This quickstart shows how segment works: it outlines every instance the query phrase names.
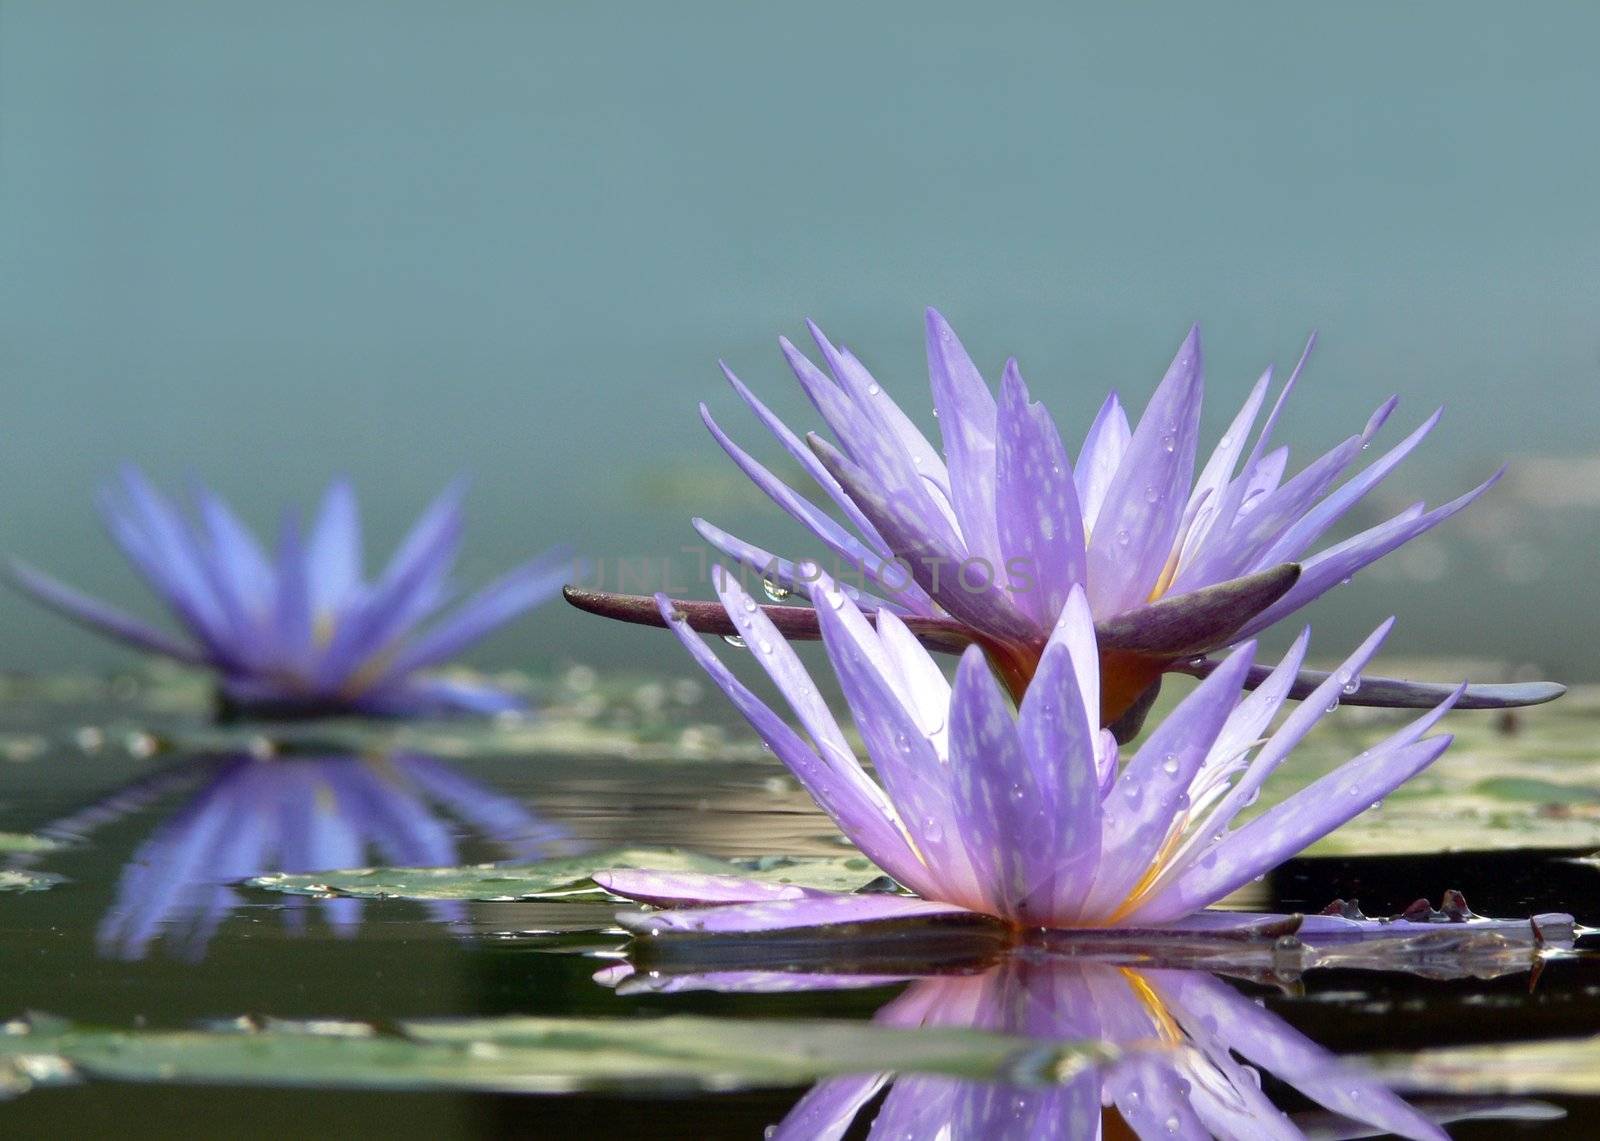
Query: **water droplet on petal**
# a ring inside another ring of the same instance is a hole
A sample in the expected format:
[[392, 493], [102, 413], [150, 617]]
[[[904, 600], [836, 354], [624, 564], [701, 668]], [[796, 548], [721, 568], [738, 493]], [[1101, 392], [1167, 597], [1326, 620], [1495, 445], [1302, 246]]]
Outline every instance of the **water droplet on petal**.
[[790, 589], [781, 583], [771, 578], [764, 577], [762, 581], [763, 592], [774, 602], [780, 602], [789, 597], [793, 593]]
[[1359, 690], [1361, 683], [1359, 676], [1355, 676], [1346, 681], [1342, 688], [1342, 692], [1346, 695], [1350, 695], [1354, 694]]
[[1352, 581], [1351, 577], [1347, 576], [1340, 580], [1339, 585], [1349, 585]]
[[1383, 806], [1383, 801], [1380, 799], [1372, 802], [1370, 806], [1370, 810], [1380, 810]]
[[1154, 504], [1159, 500], [1160, 494], [1155, 486], [1151, 485], [1146, 487], [1145, 498], [1148, 503]]
[[1337, 710], [1339, 703], [1339, 698], [1336, 696], [1330, 700], [1325, 709], [1325, 712], [1332, 713]]
[[1170, 775], [1178, 773], [1179, 763], [1176, 754], [1169, 753], [1164, 760], [1162, 765], [1163, 771]]
[[1130, 543], [1131, 537], [1128, 531], [1124, 530], [1119, 530], [1116, 535], [1116, 539], [1119, 545], [1126, 546]]
[[1176, 439], [1174, 435], [1169, 433], [1162, 436], [1161, 441], [1161, 446], [1166, 452], [1171, 453], [1175, 451]]
[[759, 648], [762, 653], [768, 655], [772, 654], [774, 648], [772, 643], [768, 640], [762, 639], [759, 643]]
[[745, 648], [747, 644], [743, 638], [736, 634], [724, 634], [721, 639], [728, 645], [735, 648]]

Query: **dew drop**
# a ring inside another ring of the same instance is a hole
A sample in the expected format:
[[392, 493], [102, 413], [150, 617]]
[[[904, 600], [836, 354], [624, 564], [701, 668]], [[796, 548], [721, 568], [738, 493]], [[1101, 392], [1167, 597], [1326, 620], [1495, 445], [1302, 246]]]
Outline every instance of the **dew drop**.
[[1019, 784], [1014, 784], [1010, 789], [1008, 794], [1010, 799], [1013, 804], [1021, 804], [1026, 798], [1026, 790]]
[[1175, 451], [1176, 441], [1175, 436], [1170, 433], [1162, 436], [1161, 441], [1161, 446], [1166, 452], [1171, 453]]
[[923, 820], [923, 837], [927, 842], [937, 844], [943, 839], [942, 827], [937, 819], [931, 815]]
[[1158, 491], [1155, 486], [1151, 485], [1146, 487], [1145, 496], [1146, 502], [1154, 504], [1159, 500], [1160, 496]]
[[1351, 577], [1347, 576], [1340, 580], [1339, 585], [1349, 585], [1352, 581]]
[[1164, 760], [1162, 767], [1165, 772], [1170, 775], [1177, 773], [1179, 766], [1177, 755], [1169, 753]]
[[793, 592], [781, 583], [771, 578], [764, 577], [762, 581], [763, 591], [769, 599], [775, 602], [780, 602], [789, 597]]
[[1332, 713], [1339, 707], [1339, 700], [1337, 696], [1330, 700], [1325, 709], [1325, 712]]
[[735, 648], [745, 648], [747, 644], [743, 638], [736, 634], [723, 634], [722, 639], [726, 644]]
[[747, 596], [744, 601], [743, 606], [744, 610], [748, 613], [754, 613], [758, 609], [757, 604], [754, 599]]
[[1350, 695], [1354, 694], [1360, 689], [1361, 681], [1358, 675], [1349, 679], [1342, 687], [1342, 692], [1346, 695]]
[[1131, 537], [1128, 531], [1124, 530], [1119, 530], [1116, 535], [1116, 539], [1119, 545], [1126, 546], [1130, 543]]
[[761, 639], [758, 644], [760, 651], [766, 655], [772, 655], [774, 647], [772, 643], [765, 639]]
[[881, 388], [876, 382], [869, 384], [867, 390], [868, 394], [874, 396], [879, 395]]
[[1168, 1134], [1177, 1135], [1180, 1126], [1180, 1122], [1176, 1115], [1168, 1117], [1164, 1123], [1164, 1128]]
[[1371, 803], [1370, 810], [1380, 810], [1383, 806], [1383, 801], [1380, 799]]
[[826, 593], [826, 598], [831, 609], [838, 610], [842, 609], [844, 604], [844, 595], [842, 590], [835, 589]]

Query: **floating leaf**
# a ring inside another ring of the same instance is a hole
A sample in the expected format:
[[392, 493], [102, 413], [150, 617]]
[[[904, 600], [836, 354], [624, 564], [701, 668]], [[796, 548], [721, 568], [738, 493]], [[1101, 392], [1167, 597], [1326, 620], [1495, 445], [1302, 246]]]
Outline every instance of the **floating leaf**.
[[0, 853], [10, 854], [15, 853], [37, 853], [51, 851], [62, 846], [59, 842], [46, 837], [20, 833], [0, 832]]
[[247, 880], [247, 885], [288, 894], [410, 900], [459, 900], [497, 902], [563, 899], [575, 897], [608, 898], [590, 878], [597, 871], [615, 868], [646, 868], [665, 871], [736, 875], [772, 882], [851, 892], [878, 880], [882, 873], [864, 857], [853, 855], [834, 857], [759, 857], [728, 861], [675, 849], [625, 848], [519, 866], [492, 864], [445, 868], [367, 868], [305, 874], [272, 873]]
[[1445, 1047], [1408, 1054], [1376, 1054], [1359, 1061], [1396, 1088], [1467, 1094], [1533, 1094], [1600, 1095], [1600, 1036], [1584, 1038]]
[[1037, 1042], [1026, 1038], [966, 1029], [895, 1029], [858, 1022], [822, 1021], [718, 1020], [694, 1017], [650, 1019], [493, 1018], [402, 1023], [392, 1035], [362, 1023], [289, 1023], [258, 1027], [246, 1020], [202, 1030], [124, 1031], [77, 1028], [52, 1017], [12, 1021], [0, 1035], [0, 1087], [19, 1092], [30, 1087], [91, 1077], [131, 1081], [374, 1089], [551, 1092], [633, 1085], [723, 1089], [733, 1086], [798, 1086], [826, 1076], [884, 1070], [1032, 1084], [1060, 1081], [1115, 1056], [1113, 1048], [1097, 1042]]

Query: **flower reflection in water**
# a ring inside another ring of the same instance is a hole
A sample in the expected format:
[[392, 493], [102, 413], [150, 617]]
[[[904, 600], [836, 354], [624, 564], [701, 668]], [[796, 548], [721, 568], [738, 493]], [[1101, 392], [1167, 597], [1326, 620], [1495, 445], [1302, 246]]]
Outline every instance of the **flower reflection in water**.
[[[1011, 954], [981, 973], [921, 977], [875, 1015], [876, 1024], [904, 1029], [935, 1027], [982, 1029], [1057, 1042], [1099, 1040], [1118, 1048], [1118, 1061], [1052, 1082], [1023, 1056], [1017, 1085], [882, 1073], [830, 1079], [814, 1086], [768, 1136], [775, 1141], [841, 1138], [887, 1086], [869, 1135], [882, 1141], [956, 1141], [980, 1138], [1278, 1138], [1374, 1136], [1444, 1139], [1439, 1121], [1471, 1116], [1547, 1118], [1553, 1109], [1536, 1103], [1441, 1104], [1423, 1112], [1371, 1078], [1340, 1065], [1336, 1056], [1218, 977], [1202, 970], [1137, 968], [1084, 959]], [[703, 989], [744, 992], [843, 989], [904, 981], [892, 975], [797, 974], [763, 971], [663, 974], [622, 964], [603, 970], [596, 979], [628, 993]], [[1285, 1112], [1267, 1092], [1275, 1086], [1309, 1108]], [[1041, 1049], [1042, 1066], [1057, 1055]]]
[[[246, 901], [233, 884], [266, 872], [317, 872], [379, 863], [397, 866], [443, 866], [462, 862], [458, 840], [463, 833], [483, 838], [511, 859], [529, 859], [576, 850], [566, 829], [538, 818], [519, 801], [468, 778], [437, 757], [397, 751], [383, 756], [286, 756], [263, 759], [246, 754], [203, 757], [165, 770], [45, 829], [46, 834], [76, 840], [115, 819], [130, 814], [179, 785], [199, 785], [187, 801], [144, 842], [125, 866], [114, 903], [97, 934], [102, 955], [131, 960], [141, 959], [163, 934], [180, 956], [198, 962], [223, 919]], [[289, 898], [284, 905], [284, 920], [295, 932], [305, 929], [313, 905], [337, 934], [352, 934], [361, 922], [361, 900]], [[465, 919], [464, 903], [441, 900], [425, 905], [432, 920], [454, 926]]]

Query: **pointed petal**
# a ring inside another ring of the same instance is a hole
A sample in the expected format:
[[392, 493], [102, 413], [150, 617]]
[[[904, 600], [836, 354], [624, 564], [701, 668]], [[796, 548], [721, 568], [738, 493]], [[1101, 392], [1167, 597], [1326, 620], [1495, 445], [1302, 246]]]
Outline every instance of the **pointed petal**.
[[1083, 526], [1091, 530], [1096, 523], [1107, 492], [1131, 440], [1132, 430], [1115, 391], [1107, 396], [1087, 434], [1074, 469], [1074, 482], [1078, 492], [1083, 513]]
[[307, 544], [311, 603], [313, 610], [319, 615], [336, 613], [362, 584], [361, 532], [358, 502], [353, 488], [347, 479], [338, 479], [327, 490]]
[[105, 603], [99, 601], [14, 558], [9, 563], [11, 580], [21, 589], [46, 606], [67, 618], [143, 650], [164, 655], [192, 665], [209, 665], [209, 659], [201, 650]]
[[1212, 848], [1142, 912], [1140, 916], [1155, 921], [1209, 904], [1294, 855], [1370, 807], [1436, 760], [1453, 740], [1447, 734], [1394, 749], [1376, 749], [1310, 784], [1231, 834]]
[[1054, 872], [1053, 857], [1061, 838], [1062, 824], [1053, 810], [1054, 772], [1036, 767], [1023, 749], [1009, 703], [980, 650], [972, 648], [962, 656], [951, 701], [950, 760], [954, 807], [964, 846], [987, 898], [999, 914], [1038, 926], [1048, 922], [1051, 916], [1030, 914], [1030, 896]]
[[[1098, 693], [1091, 703], [1081, 689], [1070, 634], [1057, 634], [1047, 646], [1038, 671], [1021, 704], [1016, 728], [1026, 767], [1042, 787], [1035, 806], [1038, 816], [1027, 822], [1037, 826], [1033, 835], [1024, 835], [1020, 841], [1031, 846], [1032, 875], [1025, 910], [1054, 923], [1073, 916], [1094, 877], [1100, 855], [1102, 822], [1097, 761], [1098, 729]], [[1092, 631], [1081, 587], [1074, 587], [1073, 602], [1062, 617]]]
[[996, 403], [980, 373], [951, 327], [935, 309], [926, 310], [926, 341], [929, 372], [949, 473], [952, 499], [969, 554], [998, 562], [1002, 557], [995, 524], [996, 454]]
[[444, 619], [400, 650], [386, 672], [390, 678], [447, 660], [524, 612], [544, 602], [555, 594], [572, 568], [572, 554], [569, 548], [555, 548], [512, 570], [484, 588]]
[[1202, 389], [1202, 364], [1197, 327], [1189, 333], [1140, 420], [1099, 512], [1088, 545], [1088, 579], [1090, 602], [1097, 616], [1105, 617], [1147, 602], [1171, 554], [1190, 490], [1196, 448]]
[[791, 430], [724, 364], [724, 375], [737, 394], [781, 445], [791, 458], [801, 466], [860, 531], [868, 546], [880, 551], [885, 549], [882, 540], [871, 523], [810, 451], [801, 438]]
[[842, 758], [825, 761], [730, 672], [689, 627], [686, 620], [677, 616], [670, 598], [657, 596], [664, 619], [687, 650], [818, 803], [865, 855], [899, 882], [911, 885], [922, 880], [921, 864], [908, 845], [898, 819], [886, 816], [880, 802], [863, 796], [859, 780], [842, 778], [836, 769]]
[[1108, 618], [1097, 624], [1099, 642], [1103, 649], [1116, 649], [1156, 656], [1186, 657], [1230, 643], [1239, 629], [1290, 591], [1301, 576], [1301, 568], [1295, 564], [1285, 564], [1263, 571], [1184, 593], [1176, 594]]
[[1267, 627], [1349, 578], [1361, 569], [1448, 518], [1474, 501], [1496, 483], [1505, 472], [1504, 467], [1480, 485], [1462, 496], [1421, 515], [1404, 514], [1312, 556], [1301, 563], [1301, 578], [1287, 594], [1246, 625], [1238, 636], [1246, 637]]
[[1041, 627], [1052, 625], [1073, 585], [1084, 582], [1086, 570], [1082, 514], [1064, 447], [1055, 425], [1043, 406], [1032, 402], [1014, 361], [1008, 362], [1002, 382], [1002, 399], [998, 427], [994, 509], [999, 546], [1014, 605]]
[[[771, 500], [808, 530], [836, 556], [849, 565], [877, 579], [877, 569], [894, 557], [891, 552], [871, 549], [737, 446], [717, 425], [703, 403], [700, 407], [702, 420], [717, 442], [736, 464]], [[905, 603], [915, 609], [928, 601], [919, 587], [900, 576], [909, 590]], [[839, 485], [814, 454], [808, 453], [811, 462], [833, 486]]]
[[1100, 916], [1116, 911], [1150, 870], [1176, 819], [1188, 809], [1189, 788], [1236, 705], [1242, 679], [1251, 662], [1255, 646], [1248, 643], [1238, 649], [1176, 707], [1152, 733], [1122, 771], [1104, 803], [1104, 839], [1099, 872], [1085, 905], [1085, 915]]
[[894, 551], [906, 561], [916, 582], [952, 616], [994, 637], [1027, 641], [1037, 635], [1037, 627], [1018, 611], [998, 585], [996, 564], [989, 562], [985, 572], [981, 555], [968, 560], [965, 549], [946, 540], [928, 526], [929, 520], [910, 515], [901, 499], [888, 493], [863, 470], [817, 436], [808, 440], [823, 462], [869, 516]]

